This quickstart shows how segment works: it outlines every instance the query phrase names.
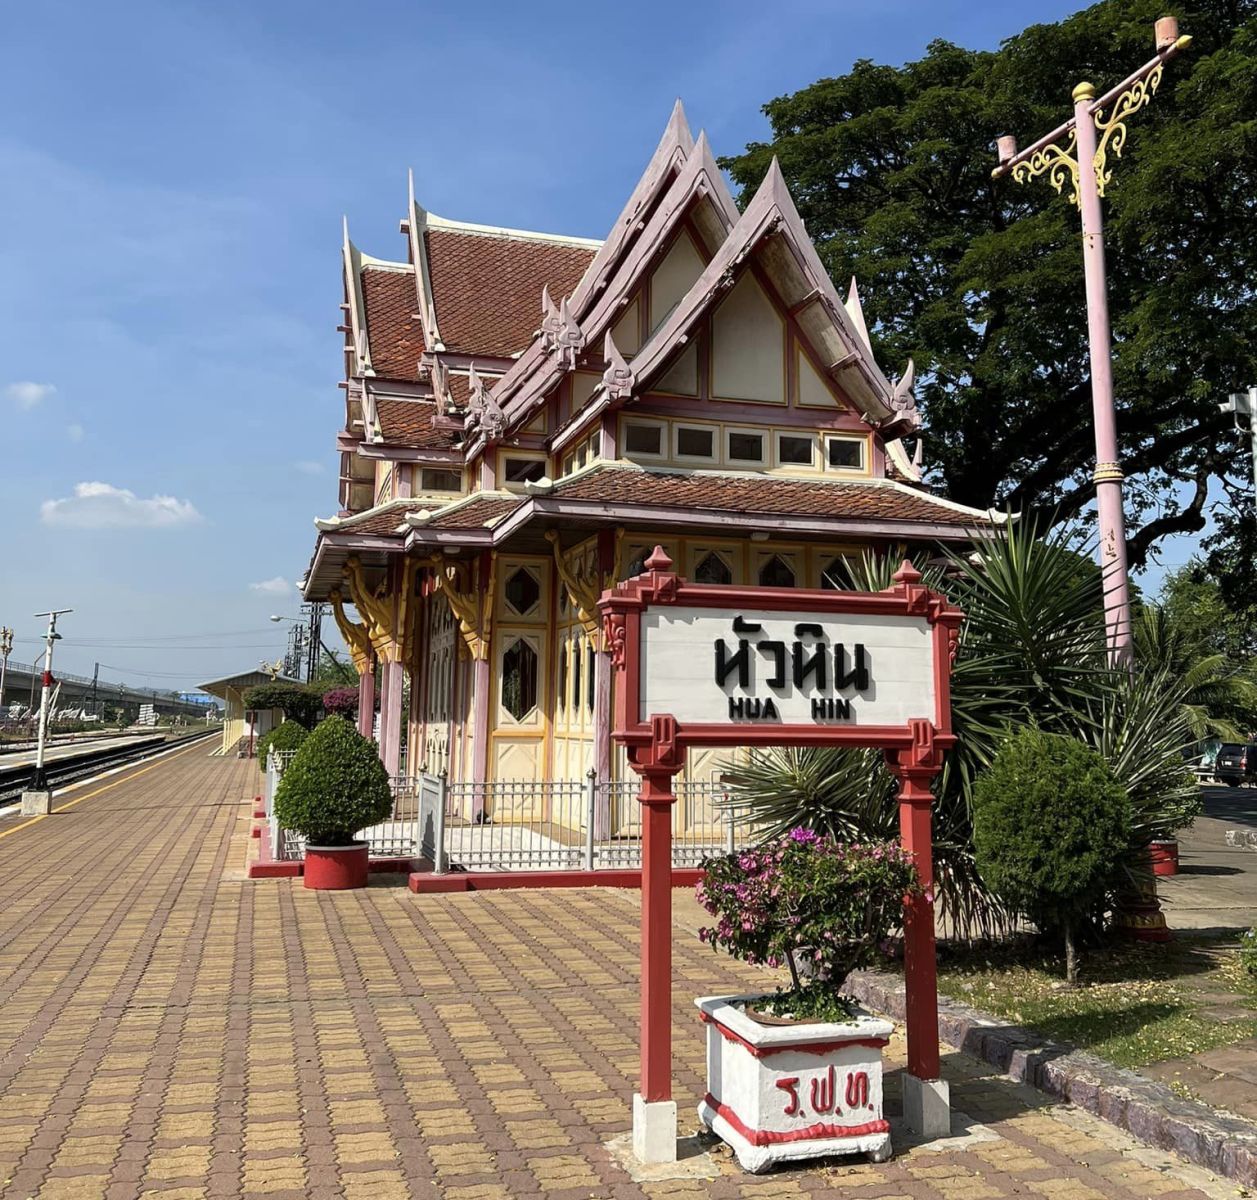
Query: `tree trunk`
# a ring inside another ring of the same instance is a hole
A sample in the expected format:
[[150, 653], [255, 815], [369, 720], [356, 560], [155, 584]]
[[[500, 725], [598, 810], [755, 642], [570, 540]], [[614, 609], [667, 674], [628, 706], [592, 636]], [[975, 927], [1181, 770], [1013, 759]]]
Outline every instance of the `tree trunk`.
[[1072, 921], [1066, 921], [1064, 928], [1064, 933], [1066, 957], [1066, 981], [1068, 986], [1072, 988], [1077, 986], [1078, 981], [1077, 972], [1077, 959]]

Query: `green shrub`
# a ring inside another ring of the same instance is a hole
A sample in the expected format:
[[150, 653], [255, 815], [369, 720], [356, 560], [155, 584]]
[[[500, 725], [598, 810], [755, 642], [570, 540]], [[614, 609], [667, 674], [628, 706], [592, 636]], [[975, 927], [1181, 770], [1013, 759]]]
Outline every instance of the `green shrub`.
[[275, 798], [275, 810], [280, 824], [301, 834], [313, 845], [349, 845], [358, 831], [386, 819], [392, 811], [392, 797], [388, 775], [373, 743], [363, 737], [342, 717], [330, 717], [321, 722], [305, 740], [282, 777]]
[[1064, 933], [1067, 977], [1072, 985], [1077, 979], [1074, 932], [1103, 899], [1129, 838], [1131, 814], [1127, 793], [1101, 755], [1075, 739], [1027, 728], [1010, 737], [975, 785], [974, 837], [977, 866], [986, 884], [1012, 909], [1027, 917], [1046, 933]]
[[1241, 968], [1250, 976], [1257, 975], [1257, 927], [1247, 931], [1241, 935], [1239, 957]]
[[256, 751], [259, 767], [262, 771], [266, 770], [268, 754], [271, 749], [278, 751], [297, 751], [309, 735], [309, 730], [295, 721], [286, 720], [259, 738], [256, 744]]

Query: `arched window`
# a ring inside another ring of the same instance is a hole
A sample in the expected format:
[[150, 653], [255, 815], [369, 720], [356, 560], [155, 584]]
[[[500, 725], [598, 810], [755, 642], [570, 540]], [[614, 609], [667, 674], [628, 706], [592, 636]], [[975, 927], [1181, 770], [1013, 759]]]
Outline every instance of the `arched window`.
[[823, 590], [848, 590], [850, 586], [849, 579], [849, 570], [845, 559], [840, 556], [835, 558], [822, 568], [820, 585]]
[[705, 584], [726, 585], [733, 583], [732, 571], [729, 566], [721, 556], [714, 552], [709, 552], [696, 566], [694, 576], [696, 582]]
[[793, 568], [778, 555], [774, 555], [761, 565], [759, 572], [759, 582], [761, 586], [769, 587], [792, 588], [796, 586], [796, 577]]

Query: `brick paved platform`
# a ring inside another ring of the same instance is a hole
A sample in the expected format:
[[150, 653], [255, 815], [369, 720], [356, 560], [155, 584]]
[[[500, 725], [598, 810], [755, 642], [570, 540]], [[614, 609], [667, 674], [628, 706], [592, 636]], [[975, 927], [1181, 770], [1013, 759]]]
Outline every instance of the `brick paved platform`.
[[[1009, 1083], [957, 1053], [945, 1059], [956, 1106], [972, 1119], [966, 1137], [938, 1148], [903, 1149], [891, 1164], [833, 1163], [820, 1169], [747, 1177], [727, 1155], [698, 1154], [686, 1164], [701, 1177], [635, 1184], [606, 1145], [624, 1132], [636, 1073], [636, 892], [579, 890], [415, 896], [400, 877], [382, 876], [360, 893], [307, 893], [297, 880], [244, 880], [255, 763], [211, 758], [201, 746], [65, 795], [61, 812], [32, 821], [0, 820], [0, 1196], [46, 1198], [267, 1196], [357, 1200], [633, 1197], [850, 1197], [854, 1200], [973, 1200], [1008, 1196], [1132, 1200], [1234, 1196], [1234, 1187], [1135, 1144], [1109, 1127]], [[702, 1039], [689, 998], [765, 977], [711, 953], [692, 937], [693, 907], [681, 900], [677, 925], [677, 1080], [682, 1132], [690, 1132], [702, 1080]], [[894, 1040], [888, 1093], [896, 1105], [903, 1043]]]

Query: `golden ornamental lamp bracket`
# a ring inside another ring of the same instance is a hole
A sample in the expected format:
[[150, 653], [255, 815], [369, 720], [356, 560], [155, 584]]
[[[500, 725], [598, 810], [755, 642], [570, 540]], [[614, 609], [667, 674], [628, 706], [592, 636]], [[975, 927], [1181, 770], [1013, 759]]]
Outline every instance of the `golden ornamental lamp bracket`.
[[[1163, 16], [1155, 23], [1156, 56], [1097, 100], [1093, 84], [1081, 83], [1072, 91], [1075, 104], [1086, 103], [1085, 110], [1093, 121], [1097, 138], [1091, 166], [1095, 176], [1097, 194], [1103, 198], [1113, 175], [1109, 156], [1120, 158], [1127, 138], [1126, 119], [1150, 103], [1163, 78], [1164, 64], [1192, 44], [1190, 35], [1179, 35], [1177, 19]], [[1067, 178], [1073, 185], [1068, 199], [1077, 207], [1081, 207], [1077, 128], [1074, 117], [1020, 154], [1014, 137], [1008, 134], [997, 139], [999, 165], [991, 172], [994, 179], [1010, 173], [1016, 182], [1023, 183], [1046, 174], [1058, 193], [1062, 193]]]

